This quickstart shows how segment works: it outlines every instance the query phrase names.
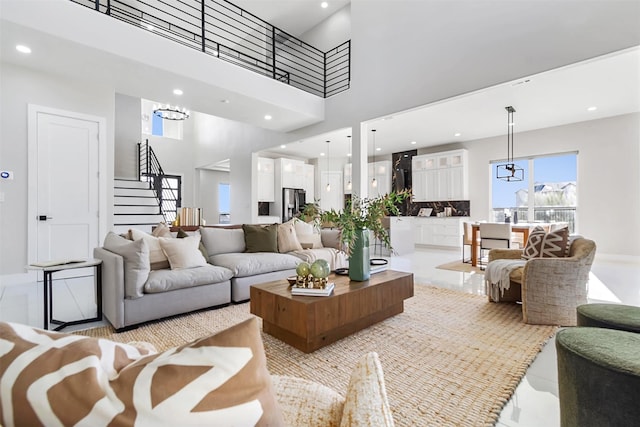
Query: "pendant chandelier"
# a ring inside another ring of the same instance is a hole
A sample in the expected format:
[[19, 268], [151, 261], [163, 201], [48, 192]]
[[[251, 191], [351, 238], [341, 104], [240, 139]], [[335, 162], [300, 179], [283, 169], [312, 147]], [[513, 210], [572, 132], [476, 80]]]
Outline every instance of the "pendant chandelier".
[[373, 178], [371, 184], [372, 187], [375, 188], [377, 187], [377, 181], [375, 176], [376, 168], [375, 164], [376, 160], [376, 152], [375, 135], [376, 129], [372, 129], [373, 147], [373, 164], [374, 162], [373, 169]]
[[504, 107], [507, 111], [507, 121], [508, 125], [507, 130], [507, 158], [506, 163], [496, 165], [496, 178], [509, 182], [516, 181], [523, 181], [524, 177], [524, 170], [514, 163], [514, 147], [513, 149], [514, 138], [513, 133], [514, 127], [513, 116], [516, 110], [511, 106]]
[[161, 118], [166, 120], [170, 120], [179, 121], [184, 120], [190, 117], [190, 112], [185, 107], [181, 108], [178, 106], [172, 106], [169, 104], [162, 104], [158, 105], [153, 105], [153, 114]]
[[330, 160], [329, 155], [329, 145], [330, 141], [328, 140], [326, 141], [327, 145], [327, 179], [326, 192], [330, 192], [331, 190], [331, 188], [329, 180], [329, 164]]

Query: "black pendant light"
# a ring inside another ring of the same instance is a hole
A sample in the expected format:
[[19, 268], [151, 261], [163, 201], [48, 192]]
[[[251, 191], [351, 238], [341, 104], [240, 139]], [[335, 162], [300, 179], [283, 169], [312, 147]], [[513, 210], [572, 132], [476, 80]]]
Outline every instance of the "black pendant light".
[[524, 177], [524, 170], [514, 163], [514, 150], [513, 146], [514, 140], [513, 134], [514, 128], [513, 116], [516, 110], [511, 106], [504, 107], [507, 111], [508, 124], [507, 131], [507, 158], [506, 163], [496, 165], [496, 178], [509, 182], [516, 181], [523, 181]]

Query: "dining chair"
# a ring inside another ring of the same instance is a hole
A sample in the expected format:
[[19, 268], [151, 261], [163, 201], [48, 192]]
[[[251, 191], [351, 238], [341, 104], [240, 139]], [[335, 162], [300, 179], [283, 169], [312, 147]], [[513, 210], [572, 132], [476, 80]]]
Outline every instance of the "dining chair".
[[[463, 234], [462, 257], [462, 263], [471, 263], [471, 252], [468, 259], [465, 259], [465, 246], [470, 246], [470, 251], [473, 250], [472, 239], [472, 222], [463, 222]], [[476, 243], [476, 248], [479, 242], [479, 237]]]
[[511, 227], [511, 223], [482, 223], [479, 225], [480, 239], [480, 266], [484, 265], [483, 260], [483, 251], [494, 249], [507, 249], [511, 248], [511, 238], [512, 232]]

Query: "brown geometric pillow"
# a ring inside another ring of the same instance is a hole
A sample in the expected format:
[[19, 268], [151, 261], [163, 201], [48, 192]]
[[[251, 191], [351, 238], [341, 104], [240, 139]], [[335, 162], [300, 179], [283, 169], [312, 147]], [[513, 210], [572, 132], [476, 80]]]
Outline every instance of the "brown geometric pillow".
[[219, 333], [158, 354], [142, 357], [140, 349], [106, 340], [44, 331], [17, 324], [0, 323], [0, 383], [4, 386], [0, 398], [0, 419], [7, 424], [32, 425], [73, 425], [78, 423], [95, 426], [118, 425], [237, 425], [275, 426], [284, 424], [274, 396], [258, 325], [255, 317]]
[[530, 233], [525, 247], [523, 251], [522, 258], [527, 259], [545, 257], [565, 257], [568, 242], [569, 234], [568, 228], [559, 229], [546, 234], [543, 228], [537, 225]]

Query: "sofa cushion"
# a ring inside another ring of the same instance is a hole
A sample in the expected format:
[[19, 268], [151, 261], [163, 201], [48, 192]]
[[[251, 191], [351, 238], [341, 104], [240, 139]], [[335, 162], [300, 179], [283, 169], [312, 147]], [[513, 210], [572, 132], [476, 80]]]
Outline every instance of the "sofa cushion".
[[11, 420], [8, 424], [33, 425], [240, 425], [279, 426], [284, 424], [268, 371], [257, 319], [252, 318], [219, 333], [161, 353], [142, 357], [136, 347], [81, 336], [51, 333], [19, 325], [0, 324], [0, 365], [0, 379], [4, 389], [0, 399], [4, 418]]
[[204, 227], [200, 227], [200, 232], [203, 243], [209, 256], [225, 253], [234, 253], [245, 252], [246, 247], [245, 245], [244, 232], [242, 229], [222, 228]]
[[260, 253], [234, 253], [213, 255], [209, 259], [210, 263], [227, 268], [233, 272], [233, 276], [238, 277], [243, 277], [272, 272], [290, 269], [295, 269], [301, 260], [293, 255], [267, 252]]
[[323, 247], [325, 248], [311, 249], [302, 249], [304, 250], [290, 252], [289, 254], [293, 255], [310, 264], [319, 259], [327, 261], [332, 272], [333, 271], [338, 268], [348, 268], [348, 259], [346, 253], [330, 247]]
[[207, 261], [198, 249], [200, 241], [200, 236], [189, 236], [180, 239], [171, 237], [167, 238], [165, 237], [159, 238], [160, 246], [167, 257], [172, 270], [179, 269], [185, 269], [207, 265]]
[[246, 252], [254, 253], [257, 252], [278, 252], [277, 230], [278, 224], [264, 225], [259, 225], [243, 224], [242, 227], [244, 232], [245, 238]]
[[208, 264], [199, 267], [177, 270], [170, 270], [168, 269], [151, 271], [148, 279], [144, 285], [144, 291], [147, 293], [158, 293], [172, 290], [217, 283], [228, 280], [233, 276], [233, 272], [226, 268]]
[[158, 239], [159, 238], [140, 230], [134, 229], [130, 229], [130, 235], [134, 241], [142, 239], [146, 241], [149, 248], [149, 261], [151, 270], [156, 270], [170, 268], [170, 264], [161, 247]]
[[150, 272], [149, 259], [149, 250], [146, 241], [141, 239], [137, 241], [130, 241], [110, 231], [106, 237], [103, 245], [104, 249], [117, 254], [123, 257], [124, 270], [125, 294], [125, 298], [138, 298], [143, 296], [143, 291], [144, 285], [148, 278]]
[[302, 250], [302, 247], [299, 241], [298, 241], [294, 224], [294, 219], [291, 220], [277, 226], [278, 252], [285, 253], [298, 250]]
[[529, 259], [543, 257], [565, 257], [567, 252], [569, 233], [567, 227], [547, 233], [546, 233], [542, 227], [536, 226], [530, 233], [522, 254], [522, 259]]

